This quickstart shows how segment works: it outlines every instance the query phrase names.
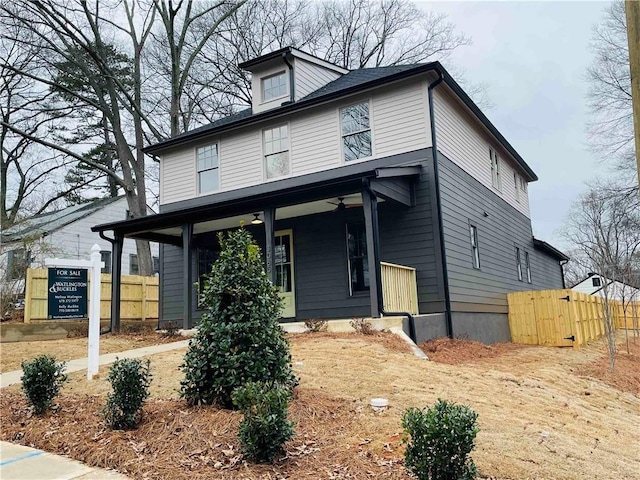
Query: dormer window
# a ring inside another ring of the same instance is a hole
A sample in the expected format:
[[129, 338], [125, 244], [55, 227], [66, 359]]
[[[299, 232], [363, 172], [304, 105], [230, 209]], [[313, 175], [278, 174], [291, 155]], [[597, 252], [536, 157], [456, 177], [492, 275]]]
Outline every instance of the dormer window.
[[282, 97], [287, 94], [287, 89], [286, 72], [283, 71], [272, 75], [262, 78], [261, 82], [262, 88], [262, 102], [266, 102], [276, 98]]

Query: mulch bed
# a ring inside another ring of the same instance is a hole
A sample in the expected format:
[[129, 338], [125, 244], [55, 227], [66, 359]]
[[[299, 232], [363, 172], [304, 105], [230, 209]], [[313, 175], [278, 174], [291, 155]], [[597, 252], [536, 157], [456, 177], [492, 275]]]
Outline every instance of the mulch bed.
[[399, 336], [389, 331], [381, 331], [375, 330], [370, 334], [365, 334], [354, 332], [311, 332], [288, 334], [289, 338], [296, 341], [299, 344], [306, 340], [325, 339], [331, 339], [352, 340], [357, 339], [372, 343], [379, 344], [383, 346], [389, 350], [401, 353], [411, 353], [411, 346]]
[[459, 338], [450, 339], [448, 338], [437, 338], [421, 343], [419, 346], [431, 360], [440, 363], [453, 365], [465, 363], [471, 363], [479, 360], [498, 357], [504, 354], [509, 353], [524, 347], [523, 345], [506, 342], [487, 345], [480, 342]]
[[640, 396], [640, 341], [634, 344], [631, 338], [630, 343], [629, 353], [627, 353], [625, 342], [617, 345], [618, 350], [615, 359], [615, 365], [614, 372], [610, 372], [610, 367], [609, 358], [607, 354], [578, 370], [576, 374], [586, 377], [595, 378], [614, 388]]
[[317, 390], [299, 388], [290, 410], [290, 419], [295, 422], [296, 436], [286, 447], [286, 455], [271, 465], [254, 465], [244, 461], [236, 437], [240, 414], [212, 407], [187, 407], [184, 402], [165, 400], [151, 400], [145, 406], [145, 418], [137, 430], [124, 432], [108, 430], [99, 414], [104, 404], [104, 398], [82, 395], [68, 395], [59, 397], [54, 411], [42, 417], [33, 417], [22, 395], [16, 392], [4, 392], [0, 399], [0, 415], [2, 419], [1, 439], [65, 455], [93, 466], [114, 469], [135, 479], [296, 479], [300, 478], [367, 479], [377, 478], [409, 479], [403, 465], [399, 439], [389, 446], [389, 453], [377, 454], [367, 449], [367, 439], [353, 438], [351, 433], [358, 431], [357, 422], [366, 421], [364, 413], [356, 411], [353, 402], [333, 397]]

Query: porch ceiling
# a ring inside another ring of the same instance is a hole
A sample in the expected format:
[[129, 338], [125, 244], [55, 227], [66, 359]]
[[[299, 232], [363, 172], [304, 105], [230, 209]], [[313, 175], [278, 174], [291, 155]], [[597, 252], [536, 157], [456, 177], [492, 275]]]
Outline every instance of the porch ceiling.
[[[363, 180], [370, 179], [372, 188], [379, 191], [379, 201], [390, 200], [407, 205], [410, 189], [410, 180], [420, 174], [420, 166], [408, 166], [387, 168], [376, 165], [367, 169], [365, 165], [361, 164], [339, 168], [341, 175], [336, 172], [322, 172], [229, 192], [223, 192], [211, 196], [211, 203], [161, 213], [156, 215], [92, 227], [93, 231], [103, 232], [109, 230], [122, 237], [144, 239], [172, 244], [182, 244], [183, 224], [193, 224], [193, 234], [238, 227], [243, 222], [248, 225], [254, 218], [254, 213], [259, 213], [262, 220], [262, 212], [266, 207], [275, 208], [277, 220], [331, 211], [335, 209], [339, 198], [344, 198], [345, 205], [362, 204]], [[399, 190], [398, 185], [390, 189], [385, 187], [385, 183], [395, 178], [401, 179]]]

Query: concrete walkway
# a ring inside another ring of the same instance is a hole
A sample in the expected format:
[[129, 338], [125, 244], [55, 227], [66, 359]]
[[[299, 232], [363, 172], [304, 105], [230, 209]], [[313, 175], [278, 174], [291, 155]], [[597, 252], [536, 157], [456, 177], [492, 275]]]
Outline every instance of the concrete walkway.
[[[186, 347], [188, 346], [188, 339], [182, 341], [174, 342], [150, 346], [116, 353], [104, 354], [99, 356], [99, 365], [103, 365], [112, 363], [119, 358], [138, 358]], [[22, 370], [7, 372], [0, 375], [0, 388], [20, 383], [21, 382]], [[82, 358], [67, 362], [65, 372], [70, 373], [87, 369], [87, 358]]]
[[125, 480], [129, 478], [116, 472], [102, 469], [94, 468], [67, 458], [31, 448], [7, 442], [0, 442], [0, 479], [6, 480]]

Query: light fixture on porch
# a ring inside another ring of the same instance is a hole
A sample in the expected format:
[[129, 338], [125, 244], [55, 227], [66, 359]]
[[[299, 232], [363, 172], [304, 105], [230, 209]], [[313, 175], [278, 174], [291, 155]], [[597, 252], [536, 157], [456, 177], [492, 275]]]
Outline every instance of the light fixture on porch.
[[255, 213], [253, 214], [255, 218], [252, 221], [251, 219], [251, 224], [255, 225], [259, 225], [263, 223], [263, 219], [262, 221], [259, 217], [260, 214], [259, 213]]

